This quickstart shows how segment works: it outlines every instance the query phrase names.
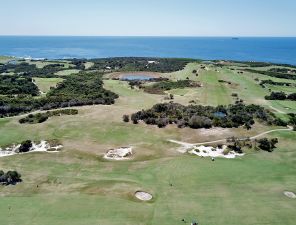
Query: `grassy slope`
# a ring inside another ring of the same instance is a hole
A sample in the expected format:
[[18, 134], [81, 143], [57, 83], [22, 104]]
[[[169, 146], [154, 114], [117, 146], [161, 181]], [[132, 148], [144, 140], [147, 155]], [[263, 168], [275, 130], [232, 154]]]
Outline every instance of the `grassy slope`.
[[68, 70], [63, 70], [56, 73], [54, 74], [57, 75], [62, 76], [66, 76], [79, 73], [81, 71], [77, 69], [70, 69]]
[[65, 68], [69, 68], [71, 66], [75, 66], [68, 61], [55, 61], [57, 62], [53, 61], [36, 61], [26, 60], [27, 63], [34, 65], [36, 65], [37, 68], [43, 68], [48, 65], [57, 64], [57, 63], [59, 64], [63, 64]]
[[34, 80], [40, 91], [44, 92], [42, 93], [47, 93], [50, 89], [52, 87], [56, 87], [57, 84], [63, 81], [63, 79], [61, 78], [34, 78]]
[[[146, 94], [138, 90], [131, 90], [124, 81], [105, 81], [105, 87], [118, 93], [120, 97], [113, 106], [92, 106], [79, 108], [80, 115], [50, 118], [46, 123], [31, 125], [20, 125], [17, 121], [20, 117], [0, 119], [0, 146], [27, 139], [45, 139], [58, 138], [64, 141], [65, 149], [60, 153], [46, 154], [38, 153], [0, 158], [0, 169], [17, 169], [22, 173], [24, 182], [15, 186], [0, 187], [1, 197], [0, 208], [2, 224], [20, 224], [36, 225], [59, 224], [63, 225], [98, 224], [114, 225], [121, 224], [182, 224], [181, 219], [185, 219], [189, 222], [195, 218], [202, 224], [214, 225], [219, 224], [223, 225], [278, 224], [293, 225], [296, 218], [294, 214], [296, 201], [285, 197], [282, 192], [287, 190], [296, 192], [295, 161], [296, 154], [294, 147], [296, 134], [291, 132], [278, 132], [269, 137], [280, 137], [279, 148], [273, 153], [258, 152], [250, 154], [240, 159], [229, 160], [221, 159], [212, 162], [207, 158], [198, 158], [176, 153], [176, 146], [167, 142], [169, 138], [193, 142], [217, 139], [234, 135], [242, 135], [251, 136], [271, 127], [258, 126], [247, 133], [241, 129], [230, 129], [210, 135], [204, 135], [202, 130], [180, 129], [173, 127], [158, 129], [152, 126], [127, 124], [122, 122], [121, 116], [144, 108], [148, 108], [157, 102], [164, 101], [162, 96]], [[267, 90], [263, 89], [247, 75], [240, 76], [225, 68], [218, 73], [210, 69], [200, 71], [200, 76], [191, 78], [203, 82], [204, 88], [181, 90], [175, 101], [187, 103], [191, 98], [198, 99], [203, 104], [226, 104], [232, 101], [231, 93], [236, 92], [249, 103], [258, 103], [262, 101], [268, 106], [269, 102], [265, 102], [263, 98]], [[123, 162], [106, 162], [100, 157], [108, 148], [130, 145], [135, 146], [135, 160]], [[132, 196], [136, 190], [147, 190], [153, 194], [154, 200], [150, 203], [139, 202]], [[191, 74], [192, 69], [200, 65], [189, 64], [184, 71], [172, 74], [183, 79]], [[218, 79], [228, 80], [240, 85], [233, 87], [219, 83]], [[177, 95], [179, 90], [173, 90]]]

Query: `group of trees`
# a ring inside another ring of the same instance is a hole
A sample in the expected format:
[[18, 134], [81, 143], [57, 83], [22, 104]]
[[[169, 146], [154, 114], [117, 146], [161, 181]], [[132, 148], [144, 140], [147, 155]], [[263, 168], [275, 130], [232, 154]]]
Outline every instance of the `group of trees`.
[[219, 127], [228, 128], [244, 126], [245, 128], [250, 129], [257, 119], [268, 124], [287, 125], [282, 119], [275, 118], [274, 114], [260, 106], [256, 105], [245, 105], [241, 103], [238, 103], [234, 105], [214, 107], [210, 106], [192, 105], [186, 106], [176, 103], [155, 104], [151, 109], [139, 111], [131, 115], [131, 119], [134, 124], [138, 124], [138, 121], [143, 121], [147, 124], [152, 125], [156, 125], [161, 128], [169, 124], [177, 124], [179, 128], [185, 127], [189, 127], [194, 129], [203, 128]]
[[57, 87], [49, 91], [45, 97], [38, 98], [34, 98], [28, 95], [14, 96], [0, 96], [0, 117], [12, 116], [17, 115], [21, 113], [28, 112], [39, 109], [44, 110], [48, 110], [52, 109], [86, 105], [101, 104], [105, 104], [107, 105], [114, 104], [116, 98], [118, 98], [118, 95], [114, 93], [103, 88], [102, 74], [96, 73], [80, 73], [82, 74], [69, 76], [68, 78], [61, 83], [57, 85]]
[[15, 185], [17, 183], [22, 181], [21, 178], [21, 174], [20, 174], [16, 171], [9, 171], [5, 173], [4, 171], [0, 170], [0, 184], [5, 185]]
[[94, 64], [93, 69], [95, 69], [103, 71], [109, 68], [113, 71], [141, 71], [160, 72], [164, 73], [165, 72], [172, 72], [176, 71], [181, 70], [186, 66], [188, 62], [195, 61], [190, 59], [175, 59], [167, 58], [169, 59], [163, 58], [153, 58], [131, 57], [126, 57], [122, 58], [117, 58], [95, 59], [91, 60]]
[[5, 75], [1, 75], [0, 78], [0, 95], [18, 95], [22, 94], [36, 96], [40, 93], [38, 88], [33, 82], [31, 77], [15, 76]]
[[252, 69], [248, 68], [247, 68], [245, 69], [244, 70], [244, 71], [254, 73], [260, 74], [272, 77], [280, 78], [285, 79], [296, 80], [296, 78], [295, 74], [288, 73], [276, 72], [268, 70], [268, 71]]
[[78, 110], [74, 109], [64, 109], [62, 110], [48, 111], [44, 113], [30, 114], [24, 118], [20, 119], [19, 122], [20, 123], [26, 123], [31, 124], [42, 123], [46, 121], [49, 117], [65, 115], [74, 115], [78, 114]]
[[260, 81], [260, 85], [261, 87], [265, 87], [265, 84], [280, 86], [292, 86], [292, 83], [288, 82], [278, 82], [268, 79], [270, 80], [262, 80]]
[[276, 144], [278, 143], [278, 139], [277, 138], [273, 138], [269, 140], [270, 139], [264, 138], [260, 139], [255, 141], [258, 143], [258, 147], [262, 150], [266, 151], [271, 152], [276, 148]]
[[295, 69], [287, 68], [272, 68], [268, 71], [280, 73], [292, 73], [296, 74], [296, 70]]
[[0, 65], [0, 74], [3, 73], [13, 72], [16, 75], [20, 75], [28, 77], [41, 77], [45, 78], [50, 77], [58, 77], [58, 76], [54, 74], [60, 71], [71, 69], [76, 69], [83, 70], [85, 69], [84, 62], [86, 61], [73, 59], [73, 60], [69, 61], [74, 65], [70, 65], [67, 69], [67, 67], [65, 67], [63, 63], [53, 63], [46, 65], [42, 68], [38, 68], [35, 64], [30, 64], [26, 62], [16, 63], [12, 64], [8, 63], [6, 64]]
[[296, 101], [296, 92], [291, 94], [287, 94], [283, 92], [272, 92], [269, 96], [265, 96], [265, 99], [268, 100], [285, 100]]
[[278, 143], [278, 139], [276, 138], [269, 139], [267, 138], [258, 139], [252, 140], [249, 138], [241, 138], [231, 137], [227, 139], [228, 147], [230, 149], [238, 153], [243, 153], [243, 148], [247, 147], [248, 148], [253, 148], [257, 150], [261, 150], [271, 152], [276, 148], [276, 144]]

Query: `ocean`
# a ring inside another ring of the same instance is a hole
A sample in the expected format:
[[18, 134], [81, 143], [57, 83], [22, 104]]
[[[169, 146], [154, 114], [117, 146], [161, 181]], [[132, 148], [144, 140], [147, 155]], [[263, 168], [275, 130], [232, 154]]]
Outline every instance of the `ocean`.
[[255, 61], [280, 63], [296, 65], [296, 38], [243, 38], [219, 37], [88, 37], [38, 36], [0, 36], [0, 55], [22, 57], [55, 59], [76, 58], [90, 58], [123, 57], [131, 56], [140, 57], [152, 57], [189, 58], [209, 60], [219, 59], [245, 61]]

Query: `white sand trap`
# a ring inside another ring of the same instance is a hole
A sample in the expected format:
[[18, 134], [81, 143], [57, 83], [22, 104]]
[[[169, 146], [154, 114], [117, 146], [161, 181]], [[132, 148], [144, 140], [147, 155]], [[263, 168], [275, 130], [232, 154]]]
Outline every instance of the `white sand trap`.
[[150, 201], [153, 197], [152, 195], [146, 192], [141, 191], [137, 191], [135, 194], [135, 197], [142, 201]]
[[284, 195], [289, 198], [296, 199], [296, 194], [292, 192], [286, 191], [285, 190]]
[[113, 149], [109, 150], [104, 156], [105, 159], [114, 160], [125, 160], [130, 159], [130, 157], [132, 154], [132, 148], [130, 147], [121, 147], [123, 148]]
[[175, 141], [173, 140], [168, 140], [171, 142], [181, 145], [180, 149], [179, 147], [178, 150], [179, 152], [184, 154], [185, 153], [193, 154], [202, 157], [211, 157], [213, 158], [218, 157], [230, 159], [236, 158], [238, 156], [242, 156], [245, 154], [241, 154], [234, 152], [236, 151], [227, 151], [227, 146], [225, 145], [224, 144], [222, 148], [215, 147], [217, 148], [212, 147], [208, 147], [201, 145], [197, 145], [184, 142]]
[[210, 157], [214, 158], [217, 157], [221, 157], [229, 159], [232, 159], [238, 156], [242, 156], [245, 154], [240, 154], [233, 151], [225, 151], [227, 150], [227, 146], [225, 144], [222, 148], [218, 148], [202, 146], [193, 146], [195, 147], [191, 150], [187, 152], [201, 157]]
[[46, 141], [42, 141], [38, 144], [32, 142], [32, 146], [28, 152], [21, 153], [19, 152], [20, 144], [18, 145], [13, 145], [4, 149], [0, 148], [0, 157], [10, 156], [18, 154], [23, 154], [35, 152], [60, 152], [57, 150], [59, 150], [64, 147], [62, 145], [52, 146]]

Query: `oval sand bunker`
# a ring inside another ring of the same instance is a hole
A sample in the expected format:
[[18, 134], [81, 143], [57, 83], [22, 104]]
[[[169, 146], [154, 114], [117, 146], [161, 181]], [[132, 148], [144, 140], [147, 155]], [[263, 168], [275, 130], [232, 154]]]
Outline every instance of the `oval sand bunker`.
[[296, 194], [292, 192], [286, 191], [285, 190], [284, 195], [289, 198], [296, 199]]
[[152, 195], [146, 192], [141, 191], [137, 191], [135, 194], [135, 197], [142, 201], [150, 201], [153, 197]]

